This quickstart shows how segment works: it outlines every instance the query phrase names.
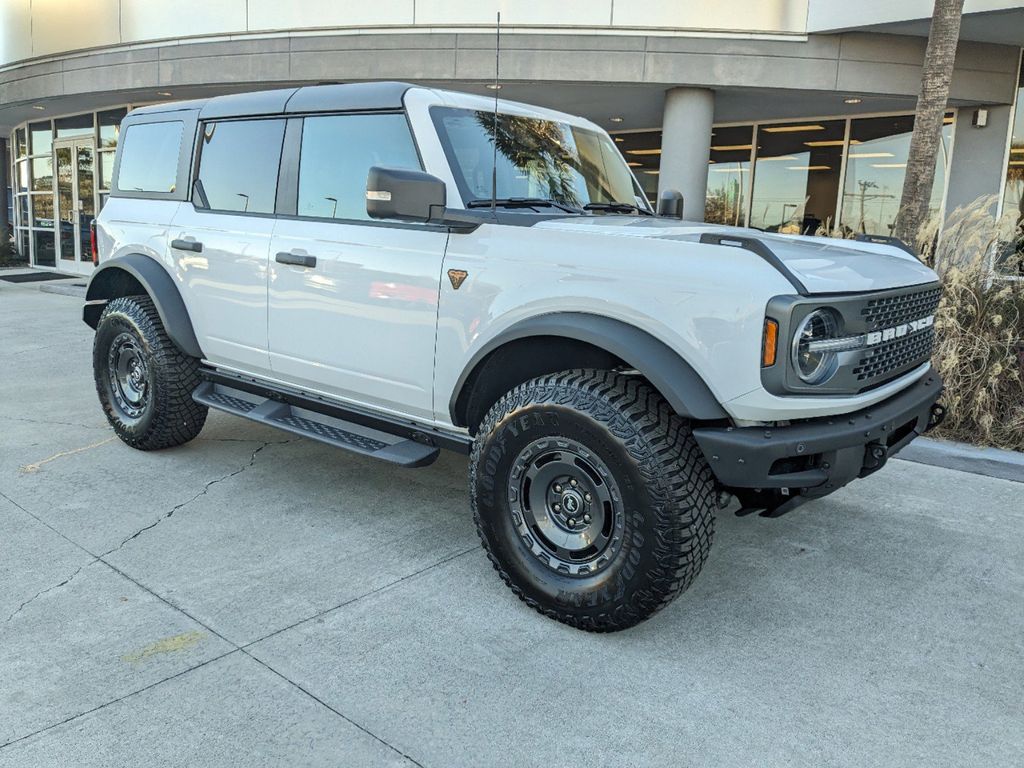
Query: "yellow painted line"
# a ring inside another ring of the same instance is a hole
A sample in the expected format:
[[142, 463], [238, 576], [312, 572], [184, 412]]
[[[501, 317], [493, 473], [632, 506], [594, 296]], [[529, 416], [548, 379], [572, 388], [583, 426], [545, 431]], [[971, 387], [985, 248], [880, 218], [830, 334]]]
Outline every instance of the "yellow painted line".
[[43, 465], [60, 458], [76, 454], [102, 446], [115, 440], [117, 436], [113, 436], [103, 440], [89, 445], [74, 449], [59, 452], [51, 456], [34, 463], [24, 465], [19, 469], [25, 473], [36, 473]]

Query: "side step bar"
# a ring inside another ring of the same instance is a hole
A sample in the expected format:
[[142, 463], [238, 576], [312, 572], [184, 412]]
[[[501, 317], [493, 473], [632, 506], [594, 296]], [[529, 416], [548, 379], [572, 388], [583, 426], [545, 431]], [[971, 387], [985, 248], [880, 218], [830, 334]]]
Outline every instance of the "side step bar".
[[406, 467], [421, 467], [434, 463], [440, 452], [440, 448], [312, 410], [208, 380], [200, 384], [192, 396], [195, 401], [210, 408], [220, 410], [362, 455], [368, 456]]

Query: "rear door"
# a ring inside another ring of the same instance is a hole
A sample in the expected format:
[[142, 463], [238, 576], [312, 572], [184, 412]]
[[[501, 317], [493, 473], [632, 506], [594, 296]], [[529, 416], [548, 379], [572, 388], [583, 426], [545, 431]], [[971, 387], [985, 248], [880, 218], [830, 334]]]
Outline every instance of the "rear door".
[[420, 160], [404, 113], [317, 115], [290, 120], [284, 165], [294, 163], [293, 188], [287, 188], [283, 173], [281, 210], [290, 213], [279, 217], [271, 247], [269, 302], [269, 345], [271, 366], [277, 378], [353, 402], [425, 419], [432, 418], [432, 379], [440, 275], [448, 231], [440, 226], [371, 221], [366, 213], [365, 193], [368, 170], [375, 165], [421, 169]]
[[263, 375], [270, 375], [267, 339], [267, 289], [270, 243], [275, 221], [274, 216], [280, 162], [286, 119], [213, 120], [200, 124], [196, 180], [190, 201], [182, 204], [172, 222], [169, 235], [170, 247], [189, 298], [189, 309], [201, 345], [208, 359], [215, 365]]

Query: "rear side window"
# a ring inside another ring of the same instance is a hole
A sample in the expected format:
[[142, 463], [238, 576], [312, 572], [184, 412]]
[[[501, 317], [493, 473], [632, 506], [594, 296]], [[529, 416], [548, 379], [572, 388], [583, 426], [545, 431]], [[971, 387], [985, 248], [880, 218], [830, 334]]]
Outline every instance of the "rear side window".
[[184, 125], [180, 120], [155, 123], [141, 123], [128, 126], [121, 141], [119, 170], [116, 184], [119, 190], [125, 192], [173, 193], [175, 189], [179, 156]]
[[299, 169], [297, 214], [301, 216], [353, 220], [369, 220], [366, 210], [366, 185], [369, 169], [373, 166], [399, 167], [419, 170], [421, 166], [404, 114], [379, 114], [375, 115], [343, 115], [304, 118]]
[[210, 122], [203, 125], [198, 174], [209, 208], [220, 211], [269, 214], [274, 212], [278, 175], [285, 124], [283, 119]]

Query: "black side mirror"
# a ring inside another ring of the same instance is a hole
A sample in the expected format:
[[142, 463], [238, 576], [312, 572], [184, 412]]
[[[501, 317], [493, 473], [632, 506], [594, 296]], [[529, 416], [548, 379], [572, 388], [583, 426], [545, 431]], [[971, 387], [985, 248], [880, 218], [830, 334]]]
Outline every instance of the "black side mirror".
[[678, 190], [666, 190], [660, 195], [658, 206], [658, 215], [662, 217], [681, 219], [683, 218], [683, 196]]
[[366, 189], [366, 212], [372, 219], [394, 219], [419, 222], [439, 221], [443, 218], [446, 204], [446, 185], [441, 179], [421, 171], [374, 166], [369, 171]]

